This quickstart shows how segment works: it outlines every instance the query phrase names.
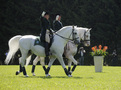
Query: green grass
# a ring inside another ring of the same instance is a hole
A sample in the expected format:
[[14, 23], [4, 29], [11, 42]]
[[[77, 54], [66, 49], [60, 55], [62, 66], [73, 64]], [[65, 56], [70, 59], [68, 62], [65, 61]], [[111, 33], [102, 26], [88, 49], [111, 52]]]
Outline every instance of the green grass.
[[50, 71], [51, 77], [45, 77], [44, 70], [43, 72], [42, 66], [38, 65], [37, 64], [35, 72], [36, 76], [32, 76], [31, 71], [31, 67], [33, 66], [29, 65], [26, 69], [29, 76], [30, 77], [24, 77], [22, 73], [20, 75], [16, 76], [15, 73], [19, 68], [18, 64], [17, 66], [8, 65], [10, 66], [5, 65], [1, 65], [0, 68], [0, 90], [121, 90], [121, 67], [116, 67], [104, 66], [103, 68], [103, 72], [101, 73], [95, 73], [94, 68], [94, 66], [77, 66], [76, 70], [75, 71], [72, 75], [74, 76], [72, 77], [67, 77], [64, 72], [61, 66], [60, 65], [56, 66], [52, 66]]

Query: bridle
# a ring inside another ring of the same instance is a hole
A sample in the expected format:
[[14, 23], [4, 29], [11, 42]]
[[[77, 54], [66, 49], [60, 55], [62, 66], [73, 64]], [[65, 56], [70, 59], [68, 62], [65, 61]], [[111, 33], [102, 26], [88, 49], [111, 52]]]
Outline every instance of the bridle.
[[[75, 37], [76, 33], [74, 33], [74, 29], [75, 31], [74, 26], [72, 26], [72, 31], [68, 38], [65, 37], [58, 34], [54, 32], [55, 34], [56, 35], [62, 38], [67, 40], [74, 41], [74, 42], [78, 40], [77, 39], [80, 37], [75, 38], [77, 37]], [[70, 38], [72, 34], [72, 39], [70, 39]]]
[[[82, 37], [80, 42], [91, 41], [88, 39], [86, 39], [86, 33], [89, 31], [85, 31]], [[83, 37], [84, 39], [85, 40], [82, 39]]]

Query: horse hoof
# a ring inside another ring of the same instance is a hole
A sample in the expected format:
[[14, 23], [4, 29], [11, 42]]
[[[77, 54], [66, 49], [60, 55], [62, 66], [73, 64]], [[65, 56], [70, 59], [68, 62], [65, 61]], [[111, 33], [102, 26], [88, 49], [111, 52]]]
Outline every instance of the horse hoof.
[[35, 73], [32, 73], [33, 76], [36, 76]]
[[16, 71], [16, 75], [20, 74], [20, 71]]
[[72, 77], [73, 76], [69, 74], [68, 77]]
[[26, 77], [28, 77], [28, 75], [23, 75]]
[[70, 76], [72, 73], [72, 71], [69, 71]]
[[46, 77], [52, 76], [50, 74], [46, 74]]

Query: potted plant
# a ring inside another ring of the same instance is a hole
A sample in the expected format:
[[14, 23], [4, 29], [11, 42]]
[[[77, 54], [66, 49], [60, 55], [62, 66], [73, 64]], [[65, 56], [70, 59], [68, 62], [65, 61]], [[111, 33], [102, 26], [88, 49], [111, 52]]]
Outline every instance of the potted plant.
[[95, 72], [102, 72], [102, 70], [104, 58], [104, 57], [109, 53], [105, 51], [109, 48], [106, 46], [105, 45], [103, 49], [102, 50], [102, 45], [99, 45], [97, 49], [97, 46], [92, 47], [91, 50], [92, 48], [91, 56], [95, 57], [94, 58]]

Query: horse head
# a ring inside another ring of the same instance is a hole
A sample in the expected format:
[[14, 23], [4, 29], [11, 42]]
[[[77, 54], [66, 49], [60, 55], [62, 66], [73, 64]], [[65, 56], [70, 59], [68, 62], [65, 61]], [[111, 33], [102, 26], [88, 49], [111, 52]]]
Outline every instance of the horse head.
[[68, 41], [71, 40], [69, 41], [74, 41], [76, 45], [77, 44], [80, 43], [80, 40], [77, 28], [75, 27], [77, 26], [66, 26], [60, 29], [60, 30], [55, 33], [55, 35], [56, 35]]
[[78, 31], [80, 38], [81, 42], [85, 45], [83, 46], [90, 46], [90, 32], [91, 28], [86, 28], [78, 27]]
[[84, 45], [86, 46], [90, 46], [90, 32], [91, 28], [89, 28], [85, 31], [84, 36]]
[[72, 37], [75, 44], [79, 44], [80, 42], [79, 33], [78, 35], [78, 30], [76, 28], [78, 27], [74, 26], [72, 28]]

